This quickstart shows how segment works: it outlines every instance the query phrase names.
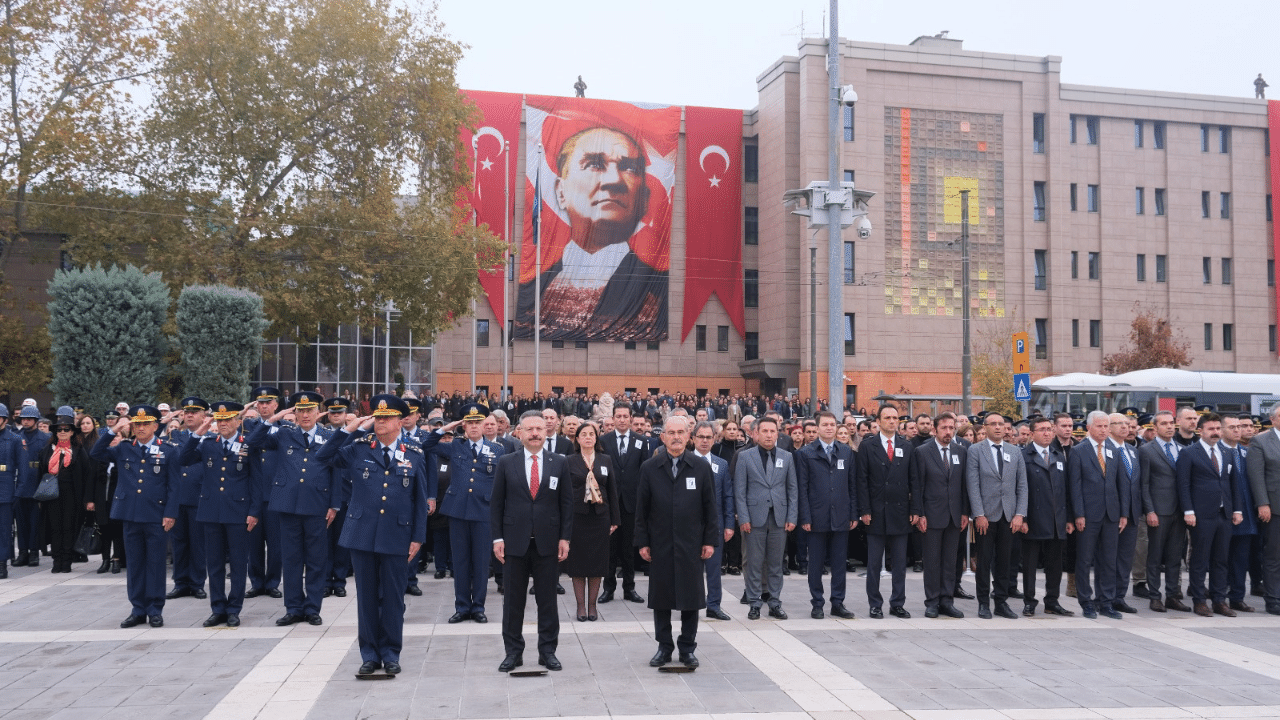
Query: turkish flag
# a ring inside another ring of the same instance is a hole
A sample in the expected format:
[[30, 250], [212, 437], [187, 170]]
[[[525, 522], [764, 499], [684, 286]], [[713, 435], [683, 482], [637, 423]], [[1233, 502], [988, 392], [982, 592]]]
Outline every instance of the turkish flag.
[[[516, 184], [517, 170], [516, 156], [518, 149], [522, 96], [518, 94], [466, 90], [462, 93], [476, 106], [482, 116], [474, 132], [465, 126], [460, 130], [466, 153], [465, 160], [474, 171], [473, 185], [467, 199], [476, 214], [477, 224], [487, 224], [491, 233], [510, 244], [508, 233], [516, 191], [520, 191]], [[480, 269], [479, 280], [488, 296], [490, 305], [499, 326], [505, 336], [506, 314], [503, 305], [506, 257], [510, 252], [509, 246], [502, 265]], [[503, 177], [504, 168], [509, 172]]]
[[686, 275], [681, 340], [686, 338], [712, 293], [716, 293], [740, 336], [745, 338], [742, 255], [742, 140], [743, 112], [739, 110], [697, 107], [685, 107], [686, 147], [685, 170], [686, 192]]

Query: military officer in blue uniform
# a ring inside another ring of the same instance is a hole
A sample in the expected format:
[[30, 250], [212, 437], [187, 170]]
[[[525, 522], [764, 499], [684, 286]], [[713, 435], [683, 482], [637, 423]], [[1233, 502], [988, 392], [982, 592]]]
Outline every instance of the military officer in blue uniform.
[[[328, 547], [329, 559], [324, 596], [346, 597], [346, 582], [352, 573], [350, 552], [338, 543], [345, 523], [345, 502], [328, 529]], [[334, 397], [325, 401], [326, 418], [329, 429], [336, 432], [344, 427], [350, 410], [349, 401], [342, 397]], [[335, 480], [343, 486], [343, 498], [350, 496], [351, 488], [349, 479], [335, 475]]]
[[[474, 403], [462, 407], [462, 418], [429, 433], [423, 444], [423, 451], [449, 462], [451, 483], [441, 502], [441, 512], [449, 517], [450, 540], [455, 590], [455, 614], [449, 618], [448, 623], [457, 623], [470, 619], [478, 623], [488, 622], [484, 610], [492, 545], [490, 529], [490, 502], [498, 457], [503, 453], [503, 446], [483, 439], [482, 422], [489, 413], [488, 407]], [[440, 444], [441, 436], [461, 425], [464, 432], [447, 444]]]
[[[91, 457], [100, 462], [117, 464], [118, 480], [111, 507], [111, 518], [122, 521], [127, 568], [127, 592], [132, 607], [131, 613], [121, 624], [121, 628], [132, 628], [146, 621], [154, 628], [163, 627], [162, 611], [165, 603], [166, 533], [174, 527], [178, 509], [180, 468], [178, 455], [158, 439], [159, 410], [149, 405], [135, 405], [108, 432], [97, 439], [90, 453]], [[116, 439], [126, 426], [131, 426], [133, 439]]]
[[[344, 498], [341, 483], [335, 482], [328, 466], [313, 461], [316, 454], [333, 435], [332, 431], [318, 426], [319, 408], [324, 398], [315, 392], [303, 391], [290, 396], [287, 408], [277, 412], [256, 427], [248, 437], [249, 448], [274, 452], [278, 464], [269, 491], [269, 509], [278, 513], [280, 525], [284, 594], [286, 614], [275, 622], [281, 627], [304, 621], [315, 626], [323, 624], [320, 612], [326, 580], [325, 572], [328, 559], [327, 527], [335, 518]], [[292, 418], [293, 422], [280, 422]]]
[[[200, 498], [202, 473], [200, 469], [185, 467], [189, 463], [180, 459], [181, 468], [179, 486], [178, 513], [172, 535], [173, 575], [174, 587], [165, 597], [170, 600], [190, 596], [200, 599], [208, 598], [204, 588], [206, 573], [204, 530], [196, 516]], [[183, 449], [195, 430], [207, 419], [209, 406], [205, 400], [195, 396], [183, 398], [181, 410], [161, 420], [161, 427], [165, 426], [172, 415], [182, 414], [183, 427], [173, 431], [168, 435], [167, 442], [176, 456], [183, 457]]]
[[13, 559], [13, 505], [15, 500], [16, 482], [20, 466], [25, 460], [24, 440], [6, 426], [10, 413], [6, 405], [0, 403], [0, 580], [8, 577], [8, 562]]
[[420, 445], [430, 433], [419, 428], [418, 423], [421, 417], [421, 401], [411, 393], [407, 393], [401, 398], [409, 409], [409, 414], [402, 418], [402, 431], [405, 436], [415, 441]]
[[[408, 409], [408, 413], [401, 420], [402, 439], [406, 442], [416, 445], [420, 448], [423, 441], [428, 434], [417, 427], [417, 422], [420, 417], [421, 403], [410, 391], [400, 398]], [[418, 574], [424, 570], [423, 556], [429, 551], [425, 545], [419, 549], [418, 555], [411, 559], [406, 582], [405, 594], [413, 596], [419, 596], [423, 594], [419, 586]], [[434, 488], [438, 485], [438, 479], [434, 462], [427, 462], [428, 472], [432, 475], [431, 483]]]
[[[283, 596], [279, 588], [282, 572], [280, 526], [278, 515], [268, 507], [264, 507], [258, 523], [249, 534], [249, 587], [244, 597], [251, 598], [263, 595], [278, 599]], [[272, 386], [259, 386], [251, 392], [252, 413], [245, 411], [242, 426], [243, 433], [249, 435], [263, 420], [277, 412], [280, 390]], [[265, 503], [275, 475], [276, 457], [274, 452], [250, 449], [249, 460], [253, 482], [263, 489]]]
[[403, 595], [409, 561], [416, 555], [425, 539], [429, 514], [434, 511], [434, 490], [421, 449], [402, 438], [401, 418], [408, 413], [408, 405], [393, 395], [377, 395], [370, 399], [373, 416], [355, 418], [316, 454], [318, 462], [332, 464], [335, 473], [347, 476], [352, 488], [344, 530], [339, 543], [350, 550], [355, 573], [358, 613], [358, 639], [362, 662], [358, 675], [369, 675], [381, 668], [389, 675], [399, 674], [405, 605]]
[[39, 466], [38, 457], [40, 450], [48, 444], [51, 437], [49, 433], [40, 431], [37, 426], [41, 418], [39, 411], [34, 405], [23, 406], [19, 414], [19, 428], [17, 432], [25, 444], [25, 451], [17, 482], [14, 511], [18, 536], [17, 542], [18, 556], [13, 566], [39, 567], [41, 545], [39, 539], [41, 524], [40, 504], [33, 498], [43, 473]]
[[[211, 418], [206, 414], [184, 443], [179, 461], [185, 472], [197, 478], [199, 485], [199, 505], [195, 516], [205, 535], [204, 545], [212, 615], [202, 624], [209, 628], [224, 623], [229, 627], [239, 627], [247, 573], [249, 533], [257, 523], [263, 501], [261, 488], [252, 482], [246, 438], [241, 431], [241, 412], [245, 406], [231, 401], [221, 401], [213, 405]], [[226, 569], [230, 566], [230, 585], [228, 590]], [[216, 422], [216, 432], [209, 432]]]

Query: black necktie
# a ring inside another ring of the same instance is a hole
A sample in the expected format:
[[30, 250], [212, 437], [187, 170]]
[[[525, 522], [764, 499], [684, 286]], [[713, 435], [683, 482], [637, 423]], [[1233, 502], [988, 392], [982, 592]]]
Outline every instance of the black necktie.
[[626, 434], [622, 434], [619, 439], [619, 451], [621, 456], [625, 456], [627, 449], [628, 441], [628, 437]]
[[384, 461], [384, 465], [389, 467], [391, 463], [391, 453], [389, 448], [385, 447], [383, 449]]
[[311, 443], [311, 434], [304, 434], [304, 448], [309, 450]]
[[998, 471], [1002, 476], [1003, 472], [1004, 464], [1002, 448], [1001, 446], [994, 446], [996, 451], [996, 460]]
[[229, 454], [231, 451], [231, 442], [224, 440], [223, 443], [224, 448], [224, 452]]

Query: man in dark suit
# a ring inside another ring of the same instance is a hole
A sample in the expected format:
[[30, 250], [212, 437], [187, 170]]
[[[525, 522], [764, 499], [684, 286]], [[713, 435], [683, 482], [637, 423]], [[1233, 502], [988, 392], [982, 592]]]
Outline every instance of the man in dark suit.
[[798, 494], [794, 458], [790, 453], [777, 447], [778, 423], [768, 415], [756, 423], [756, 447], [740, 451], [734, 469], [734, 493], [737, 516], [743, 536], [745, 561], [744, 570], [747, 600], [751, 607], [747, 617], [751, 620], [759, 619], [764, 589], [767, 585], [770, 617], [784, 621], [788, 617], [781, 605], [784, 548], [786, 533], [794, 530], [798, 516]]
[[1138, 522], [1141, 518], [1141, 493], [1138, 461], [1135, 448], [1127, 442], [1131, 429], [1131, 416], [1119, 413], [1112, 413], [1109, 418], [1109, 446], [1115, 458], [1119, 491], [1123, 499], [1125, 525], [1117, 536], [1116, 593], [1112, 602], [1113, 608], [1121, 612], [1135, 613], [1136, 609], [1125, 602], [1134, 561], [1138, 539]]
[[912, 514], [917, 516], [917, 526], [923, 534], [922, 549], [926, 618], [936, 618], [942, 615], [954, 618], [963, 618], [963, 612], [955, 608], [953, 592], [957, 584], [957, 567], [955, 561], [961, 537], [969, 524], [968, 497], [965, 485], [965, 473], [967, 466], [967, 448], [954, 441], [956, 418], [953, 413], [944, 412], [932, 423], [933, 435], [928, 441], [917, 445], [911, 455], [910, 464]]
[[1036, 605], [1036, 571], [1039, 561], [1043, 559], [1045, 574], [1045, 613], [1070, 617], [1074, 613], [1062, 607], [1059, 601], [1066, 541], [1074, 528], [1067, 505], [1067, 487], [1066, 456], [1053, 447], [1054, 423], [1048, 418], [1040, 417], [1031, 421], [1031, 439], [1022, 450], [1027, 477], [1028, 502], [1022, 550], [1024, 616], [1034, 616]]
[[917, 519], [910, 508], [909, 440], [898, 433], [898, 411], [893, 406], [885, 405], [879, 408], [877, 415], [879, 433], [867, 436], [860, 445], [856, 458], [857, 507], [862, 514], [860, 519], [866, 529], [868, 560], [866, 584], [871, 619], [883, 619], [883, 598], [880, 592], [880, 575], [887, 549], [892, 583], [890, 614], [905, 620], [911, 616], [905, 608], [905, 579], [908, 536]]
[[[1263, 523], [1259, 530], [1265, 539], [1262, 559], [1266, 610], [1269, 614], [1280, 615], [1280, 518], [1275, 522], [1271, 522], [1271, 508], [1274, 503], [1280, 503], [1280, 404], [1272, 409], [1270, 416], [1272, 427], [1254, 436], [1250, 442], [1247, 462], [1247, 470], [1258, 519]], [[1246, 511], [1253, 512], [1253, 508], [1245, 508]]]
[[[1227, 604], [1229, 551], [1232, 525], [1242, 522], [1243, 510], [1237, 484], [1238, 466], [1229, 455], [1225, 455], [1218, 442], [1222, 433], [1220, 415], [1207, 411], [1198, 421], [1200, 441], [1184, 448], [1178, 459], [1176, 469], [1180, 501], [1191, 538], [1191, 550], [1189, 562], [1189, 589], [1195, 614], [1208, 617], [1215, 613], [1234, 618], [1236, 614]], [[1209, 577], [1209, 587], [1204, 586], [1206, 573]]]
[[611, 549], [609, 572], [602, 580], [603, 588], [598, 603], [612, 602], [617, 585], [616, 568], [621, 565], [623, 597], [630, 602], [644, 602], [644, 598], [635, 591], [634, 547], [635, 507], [639, 469], [642, 463], [650, 457], [651, 453], [648, 439], [631, 431], [632, 408], [624, 402], [614, 407], [613, 416], [615, 431], [603, 436], [601, 444], [612, 461], [618, 487], [621, 523], [610, 539]]
[[1016, 594], [1016, 576], [1011, 567], [1014, 535], [1022, 532], [1027, 505], [1027, 478], [1020, 447], [1004, 442], [1009, 426], [1004, 417], [997, 413], [989, 413], [983, 421], [987, 437], [970, 448], [967, 454], [966, 484], [977, 537], [977, 594], [979, 605], [978, 616], [988, 620], [991, 616], [990, 598], [995, 597], [995, 614], [1008, 619], [1018, 617], [1007, 604], [1007, 598]]
[[[711, 452], [715, 439], [715, 424], [703, 420], [694, 426], [693, 435], [694, 448], [690, 457], [703, 459], [711, 466], [720, 523], [717, 530], [723, 541], [732, 536], [735, 514], [734, 489], [727, 462]], [[707, 592], [706, 603], [706, 617], [725, 621], [731, 619], [721, 608], [722, 593], [721, 572], [721, 552], [722, 542], [718, 542], [711, 556], [704, 560]]]
[[[1121, 492], [1119, 477], [1119, 459], [1107, 445], [1109, 414], [1096, 410], [1087, 415], [1087, 438], [1076, 444], [1068, 457], [1068, 492], [1077, 532], [1076, 582], [1077, 595], [1084, 617], [1095, 620], [1099, 613], [1113, 619], [1119, 619], [1123, 616], [1111, 606], [1115, 596], [1117, 548], [1119, 531], [1127, 524], [1125, 517], [1130, 509], [1124, 503], [1128, 500]], [[1095, 575], [1090, 583], [1090, 569]]]
[[490, 505], [494, 555], [504, 565], [505, 585], [502, 633], [506, 655], [498, 670], [505, 673], [521, 665], [525, 644], [522, 633], [528, 581], [532, 575], [538, 614], [538, 641], [539, 663], [550, 670], [561, 670], [562, 666], [556, 655], [559, 627], [556, 586], [559, 562], [567, 558], [572, 528], [572, 485], [568, 480], [564, 457], [544, 449], [546, 423], [540, 412], [530, 411], [521, 416], [519, 426], [523, 449], [516, 453], [504, 454], [498, 462]]
[[818, 619], [824, 618], [823, 566], [829, 562], [831, 570], [831, 613], [834, 617], [848, 619], [854, 616], [845, 606], [848, 534], [858, 524], [856, 474], [854, 454], [849, 447], [836, 442], [837, 420], [832, 412], [822, 411], [816, 415], [818, 437], [816, 441], [798, 450], [795, 456], [800, 526], [808, 535], [808, 558], [812, 569], [808, 576], [812, 607], [811, 617]]
[[547, 439], [545, 445], [548, 450], [566, 457], [575, 452], [573, 441], [568, 437], [561, 433], [561, 419], [559, 413], [554, 409], [548, 407], [542, 410], [542, 414], [547, 425]]
[[1163, 612], [1170, 609], [1189, 613], [1191, 609], [1172, 595], [1181, 587], [1181, 567], [1186, 549], [1186, 528], [1180, 509], [1176, 473], [1177, 456], [1184, 447], [1172, 439], [1177, 428], [1172, 411], [1164, 410], [1154, 414], [1153, 421], [1156, 437], [1138, 449], [1139, 473], [1144, 520], [1148, 532], [1147, 581], [1150, 610]]

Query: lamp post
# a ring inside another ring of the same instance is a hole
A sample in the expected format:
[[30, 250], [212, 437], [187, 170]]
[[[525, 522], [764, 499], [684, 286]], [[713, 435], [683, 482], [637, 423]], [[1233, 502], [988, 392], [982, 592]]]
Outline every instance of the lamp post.
[[[841, 408], [835, 413], [842, 418], [845, 404], [844, 380], [843, 307], [841, 216], [840, 210], [844, 203], [844, 196], [835, 192], [841, 187], [840, 164], [840, 114], [843, 94], [839, 79], [838, 0], [830, 0], [830, 15], [828, 49], [828, 67], [830, 95], [828, 113], [828, 191], [826, 199], [828, 238], [828, 400], [830, 408]], [[816, 394], [812, 398], [815, 408], [818, 401]], [[816, 362], [810, 370], [816, 373]]]
[[971, 365], [970, 310], [970, 265], [969, 242], [969, 190], [961, 190], [961, 253], [962, 275], [961, 281], [962, 319], [962, 411], [965, 416], [971, 414], [971, 388], [972, 384]]

